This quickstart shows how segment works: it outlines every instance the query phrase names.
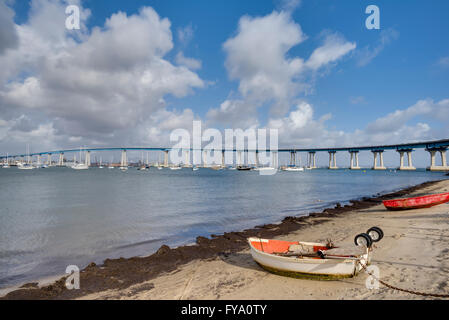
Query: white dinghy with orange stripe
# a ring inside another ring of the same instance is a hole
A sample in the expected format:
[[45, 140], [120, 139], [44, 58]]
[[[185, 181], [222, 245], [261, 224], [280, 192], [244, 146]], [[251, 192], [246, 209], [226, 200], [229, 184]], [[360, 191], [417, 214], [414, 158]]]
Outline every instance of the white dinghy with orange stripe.
[[377, 242], [384, 236], [381, 228], [373, 227], [366, 233], [357, 235], [355, 239], [355, 245], [350, 247], [336, 247], [331, 244], [310, 242], [296, 241], [271, 240], [252, 237], [248, 239], [249, 244], [252, 257], [260, 266], [272, 273], [294, 277], [327, 280], [333, 280], [343, 278], [352, 277], [358, 274], [362, 269], [362, 265], [368, 265], [371, 259], [372, 247], [373, 241]]

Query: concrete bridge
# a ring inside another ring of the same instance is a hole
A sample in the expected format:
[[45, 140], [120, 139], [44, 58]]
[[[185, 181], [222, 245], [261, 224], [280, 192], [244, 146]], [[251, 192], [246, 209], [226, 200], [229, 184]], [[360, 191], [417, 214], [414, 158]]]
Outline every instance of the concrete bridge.
[[[168, 167], [169, 163], [168, 157], [169, 151], [174, 150], [184, 152], [185, 156], [185, 164], [190, 164], [190, 156], [189, 152], [200, 151], [203, 153], [203, 164], [207, 166], [205, 154], [213, 150], [222, 152], [222, 166], [224, 166], [225, 152], [230, 152], [237, 153], [237, 164], [242, 166], [242, 154], [251, 152], [255, 153], [256, 165], [257, 167], [259, 162], [258, 153], [263, 151], [273, 154], [273, 162], [277, 164], [278, 152], [290, 153], [290, 165], [295, 165], [297, 153], [308, 153], [307, 167], [311, 169], [317, 168], [316, 163], [316, 154], [320, 152], [329, 154], [329, 169], [338, 169], [336, 156], [338, 152], [350, 152], [350, 163], [349, 168], [353, 170], [360, 170], [358, 154], [362, 151], [367, 151], [373, 153], [373, 170], [385, 170], [383, 158], [383, 153], [388, 150], [393, 150], [398, 152], [399, 156], [399, 170], [415, 170], [412, 160], [412, 152], [416, 149], [425, 149], [430, 155], [430, 165], [427, 170], [436, 171], [449, 171], [449, 167], [446, 158], [446, 151], [449, 147], [449, 139], [441, 140], [390, 145], [351, 147], [329, 148], [283, 148], [275, 150], [258, 150], [246, 149], [242, 150], [230, 149], [221, 149], [223, 150], [209, 149], [175, 148], [151, 147], [121, 147], [99, 148], [84, 148], [85, 158], [85, 163], [90, 166], [91, 162], [90, 157], [91, 152], [114, 151], [121, 151], [121, 166], [128, 166], [127, 151], [152, 151], [164, 153], [164, 161], [163, 166]], [[64, 155], [70, 153], [79, 153], [80, 149], [67, 149], [65, 150], [60, 150], [32, 153], [28, 155], [24, 154], [19, 154], [8, 156], [4, 155], [0, 156], [0, 161], [3, 162], [20, 159], [28, 161], [33, 157], [37, 157], [37, 163], [41, 163], [42, 157], [47, 157], [46, 164], [51, 165], [53, 155], [59, 155], [57, 165], [64, 166]], [[437, 153], [441, 159], [441, 164], [438, 166], [436, 161]]]

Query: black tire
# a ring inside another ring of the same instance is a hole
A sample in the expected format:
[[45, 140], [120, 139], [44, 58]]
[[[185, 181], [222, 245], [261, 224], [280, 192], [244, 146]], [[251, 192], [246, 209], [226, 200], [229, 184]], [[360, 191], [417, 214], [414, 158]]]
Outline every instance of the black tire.
[[373, 242], [377, 242], [379, 241], [383, 238], [384, 234], [382, 230], [378, 227], [372, 227], [365, 233], [367, 234], [372, 238]]
[[358, 234], [354, 239], [354, 242], [356, 246], [365, 246], [369, 248], [372, 246], [373, 241], [369, 235], [365, 233], [360, 233], [362, 234]]

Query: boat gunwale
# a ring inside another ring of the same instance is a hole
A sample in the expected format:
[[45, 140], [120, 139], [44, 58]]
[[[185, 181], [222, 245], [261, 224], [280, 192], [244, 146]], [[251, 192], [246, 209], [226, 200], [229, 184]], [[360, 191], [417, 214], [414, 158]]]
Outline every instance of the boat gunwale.
[[415, 197], [403, 198], [397, 198], [393, 199], [383, 200], [384, 204], [385, 202], [398, 201], [404, 201], [414, 199], [421, 199], [428, 198], [434, 196], [445, 196], [443, 195], [449, 196], [449, 192], [445, 192], [445, 193], [432, 194], [428, 195]]
[[444, 193], [432, 194], [423, 196], [406, 198], [402, 198], [386, 200], [381, 201], [387, 210], [394, 211], [420, 209], [427, 208], [442, 204], [449, 202], [449, 191]]

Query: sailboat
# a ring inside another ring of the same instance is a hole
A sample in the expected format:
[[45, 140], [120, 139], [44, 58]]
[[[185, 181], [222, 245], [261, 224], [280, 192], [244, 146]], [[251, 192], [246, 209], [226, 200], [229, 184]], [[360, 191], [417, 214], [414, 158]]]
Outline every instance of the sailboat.
[[144, 165], [143, 158], [143, 151], [141, 154], [141, 166], [136, 170], [142, 171], [146, 171], [147, 169], [146, 165]]
[[8, 154], [7, 152], [6, 163], [5, 161], [2, 167], [3, 168], [10, 168], [8, 156]]
[[99, 168], [104, 168], [102, 165], [102, 157], [100, 157], [100, 163]]
[[[66, 167], [71, 168], [72, 166], [76, 164], [76, 154], [74, 154], [72, 162], [66, 162]], [[45, 165], [40, 166], [43, 168], [44, 166]]]
[[87, 170], [89, 168], [87, 164], [86, 163], [82, 163], [81, 161], [82, 157], [82, 153], [81, 148], [80, 146], [80, 161], [79, 163], [75, 163], [71, 168], [77, 170]]
[[23, 170], [29, 170], [34, 169], [34, 166], [31, 164], [30, 159], [29, 150], [29, 146], [27, 143], [27, 159], [26, 163], [18, 163], [18, 169]]
[[156, 166], [158, 170], [162, 170], [163, 168], [160, 164], [160, 156], [159, 154], [159, 158]]
[[111, 158], [111, 161], [108, 167], [108, 169], [114, 169], [113, 162], [113, 155]]
[[294, 167], [286, 166], [288, 167], [283, 167], [282, 170], [285, 171], [294, 171], [298, 172], [300, 171], [304, 171], [304, 168], [302, 167]]
[[281, 170], [285, 171], [296, 172], [301, 172], [305, 170], [304, 167], [301, 166], [301, 159], [299, 156], [299, 166], [296, 166], [296, 159], [295, 157], [295, 161], [294, 165], [290, 165], [282, 167]]
[[150, 169], [149, 160], [149, 152], [147, 152], [146, 165], [146, 169], [150, 170], [148, 169]]

